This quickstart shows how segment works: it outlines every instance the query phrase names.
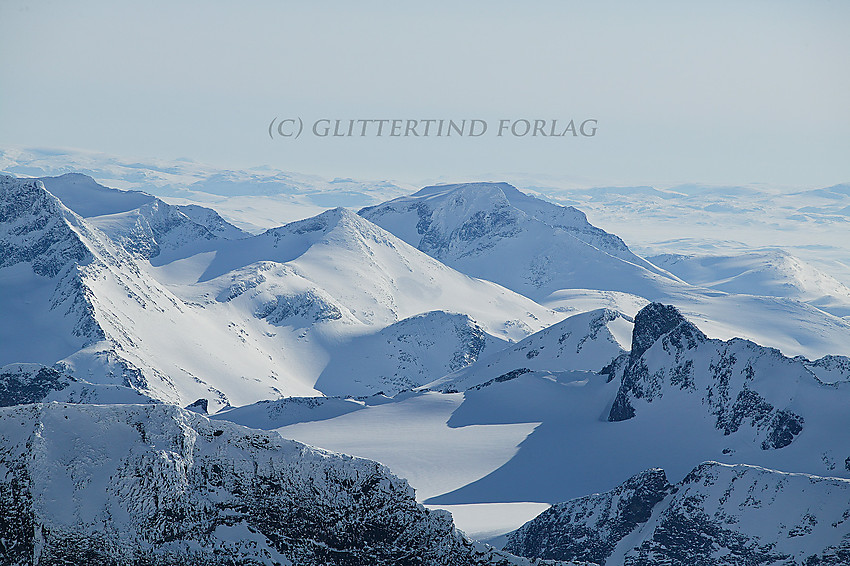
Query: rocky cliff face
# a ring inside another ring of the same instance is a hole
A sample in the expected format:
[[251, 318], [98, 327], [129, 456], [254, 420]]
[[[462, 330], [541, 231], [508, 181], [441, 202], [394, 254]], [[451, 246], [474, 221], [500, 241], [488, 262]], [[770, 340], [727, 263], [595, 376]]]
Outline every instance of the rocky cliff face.
[[806, 412], [818, 411], [818, 397], [844, 394], [847, 377], [842, 382], [824, 383], [816, 375], [827, 367], [833, 374], [846, 365], [833, 358], [811, 362], [803, 358], [787, 358], [777, 350], [740, 339], [724, 341], [710, 339], [681, 315], [675, 307], [653, 303], [641, 310], [636, 317], [631, 352], [618, 358], [608, 370], [622, 382], [608, 417], [609, 421], [621, 421], [633, 418], [639, 410], [649, 410], [652, 405], [679, 401], [697, 404], [714, 419], [716, 429], [727, 435], [737, 434], [749, 437], [764, 450], [780, 449], [790, 445], [805, 428]]
[[526, 556], [566, 559], [590, 559], [600, 564], [625, 564], [631, 566], [645, 566], [661, 564], [724, 565], [756, 564], [761, 565], [846, 565], [850, 559], [850, 480], [784, 473], [746, 465], [730, 465], [708, 462], [697, 467], [676, 485], [668, 484], [662, 470], [651, 470], [639, 474], [611, 492], [581, 498], [554, 506], [510, 535], [506, 550]]
[[169, 405], [72, 405], [53, 403], [0, 408], [0, 562], [11, 565], [96, 564], [219, 564], [376, 565], [421, 564], [444, 565], [529, 564], [529, 562], [469, 541], [455, 530], [449, 513], [427, 510], [415, 502], [412, 489], [378, 463], [325, 452], [266, 433], [223, 422], [212, 423], [204, 417]]

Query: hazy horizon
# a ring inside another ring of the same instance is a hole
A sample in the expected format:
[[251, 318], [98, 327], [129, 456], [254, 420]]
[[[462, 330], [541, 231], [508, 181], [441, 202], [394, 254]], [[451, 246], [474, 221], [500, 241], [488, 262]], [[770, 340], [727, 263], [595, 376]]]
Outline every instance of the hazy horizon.
[[[0, 44], [4, 82], [0, 118], [0, 146], [74, 148], [142, 159], [189, 159], [223, 168], [269, 167], [329, 177], [390, 178], [402, 181], [495, 178], [517, 175], [551, 176], [587, 185], [673, 185], [681, 183], [734, 184], [766, 183], [787, 186], [826, 186], [850, 180], [850, 106], [845, 103], [850, 87], [850, 38], [846, 33], [850, 4], [831, 2], [725, 2], [700, 5], [662, 2], [634, 5], [624, 2], [540, 2], [532, 8], [503, 3], [428, 4], [260, 2], [246, 8], [197, 2], [118, 5], [100, 1], [75, 3], [8, 1], [0, 9], [5, 25]], [[368, 120], [482, 120], [489, 124], [487, 135], [450, 137], [414, 135], [316, 136], [309, 129], [317, 120], [341, 121], [343, 134], [349, 121]], [[560, 130], [571, 121], [597, 120], [595, 136], [496, 135], [500, 121], [547, 121], [540, 133]], [[305, 123], [305, 134], [296, 140], [275, 136], [275, 121], [299, 118]]]

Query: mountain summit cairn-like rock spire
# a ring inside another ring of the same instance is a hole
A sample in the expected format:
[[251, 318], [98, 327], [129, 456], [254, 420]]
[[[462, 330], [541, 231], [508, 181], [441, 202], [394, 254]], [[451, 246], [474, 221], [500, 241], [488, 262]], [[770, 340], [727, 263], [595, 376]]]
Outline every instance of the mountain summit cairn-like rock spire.
[[682, 324], [688, 324], [687, 320], [682, 315], [676, 307], [655, 302], [648, 305], [639, 311], [635, 318], [635, 324], [633, 332], [631, 358], [637, 359], [662, 336]]

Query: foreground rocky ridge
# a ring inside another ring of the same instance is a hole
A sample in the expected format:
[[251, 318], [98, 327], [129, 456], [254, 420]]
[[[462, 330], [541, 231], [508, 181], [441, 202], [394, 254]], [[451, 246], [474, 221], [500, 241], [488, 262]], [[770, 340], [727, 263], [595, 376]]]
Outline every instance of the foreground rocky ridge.
[[564, 559], [586, 559], [602, 564], [625, 564], [631, 566], [646, 566], [658, 564], [723, 565], [757, 564], [762, 565], [846, 565], [850, 559], [850, 480], [785, 473], [747, 465], [730, 465], [708, 462], [697, 467], [676, 485], [669, 484], [663, 470], [655, 469], [640, 473], [610, 492], [592, 495], [555, 505], [510, 535], [505, 550], [525, 556]]
[[94, 564], [227, 564], [370, 565], [389, 564], [478, 565], [517, 565], [533, 563], [470, 541], [455, 530], [449, 513], [427, 510], [415, 502], [412, 489], [378, 463], [322, 451], [267, 433], [220, 422], [212, 423], [202, 416], [168, 405], [77, 405], [54, 403], [0, 408], [0, 562], [11, 565]]

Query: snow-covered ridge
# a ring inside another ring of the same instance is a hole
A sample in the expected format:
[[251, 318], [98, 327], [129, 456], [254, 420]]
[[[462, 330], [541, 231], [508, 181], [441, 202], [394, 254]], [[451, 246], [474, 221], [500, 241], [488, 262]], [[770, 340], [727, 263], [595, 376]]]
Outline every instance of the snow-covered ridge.
[[[172, 256], [179, 257], [181, 248], [188, 248], [194, 251], [208, 242], [221, 239], [236, 239], [248, 236], [245, 232], [228, 223], [214, 210], [196, 205], [174, 206], [144, 192], [113, 189], [102, 186], [90, 177], [79, 174], [66, 174], [56, 177], [44, 177], [40, 179], [51, 193], [61, 200], [65, 206], [87, 219], [90, 224], [100, 229], [138, 258], [148, 259], [157, 258], [162, 252], [170, 252]], [[165, 258], [159, 258], [157, 262], [162, 263]]]
[[[475, 360], [487, 343], [519, 339], [562, 318], [558, 314], [492, 283], [477, 280], [452, 270], [352, 212], [340, 208], [254, 236], [235, 239], [219, 237], [178, 210], [155, 199], [135, 209], [84, 219], [67, 208], [38, 181], [4, 177], [0, 287], [4, 310], [17, 324], [0, 327], [0, 363], [33, 362], [56, 367], [82, 381], [131, 386], [155, 398], [183, 406], [205, 397], [212, 410], [290, 395], [314, 396], [322, 393], [314, 387], [319, 378], [330, 394], [363, 394], [414, 387]], [[111, 195], [110, 209], [135, 206], [138, 193], [113, 193], [85, 178], [70, 181], [86, 181], [86, 191]], [[450, 314], [419, 318], [375, 336], [387, 327], [435, 310]], [[421, 354], [429, 336], [441, 336], [426, 357]], [[60, 186], [71, 196], [79, 183], [68, 181]], [[364, 361], [360, 365], [347, 363], [348, 358]], [[131, 216], [146, 223], [124, 222]], [[346, 386], [356, 382], [357, 391]]]
[[555, 505], [510, 535], [505, 549], [524, 556], [560, 559], [584, 559], [603, 565], [627, 564], [631, 566], [662, 564], [814, 564], [835, 566], [845, 564], [850, 554], [850, 480], [786, 473], [753, 466], [707, 462], [698, 466], [676, 485], [669, 484], [662, 469], [644, 471], [610, 492], [592, 495]]
[[[647, 300], [676, 305], [714, 338], [744, 337], [781, 350], [787, 355], [818, 357], [828, 354], [850, 354], [845, 337], [850, 330], [850, 322], [811, 305], [827, 305], [822, 301], [802, 304], [796, 296], [771, 297], [734, 294], [686, 283], [674, 275], [631, 252], [620, 239], [589, 224], [581, 212], [531, 197], [504, 183], [473, 183], [430, 187], [412, 195], [360, 210], [360, 214], [444, 263], [465, 273], [498, 283], [561, 312], [574, 312], [607, 306], [632, 315], [630, 308]], [[737, 316], [746, 310], [751, 316]]]
[[329, 395], [363, 395], [381, 392], [390, 395], [421, 386], [437, 376], [442, 376], [466, 367], [492, 352], [497, 351], [509, 343], [488, 333], [482, 326], [465, 314], [432, 311], [404, 319], [375, 333], [355, 338], [341, 348], [319, 377], [315, 387]]
[[7, 176], [0, 176], [0, 268], [13, 266], [23, 262], [31, 263], [35, 274], [54, 278], [71, 262], [88, 263], [92, 258], [77, 232], [85, 229], [81, 219], [67, 208], [54, 196], [45, 190], [43, 183], [37, 180], [20, 180]]
[[598, 309], [570, 317], [529, 336], [518, 342], [479, 359], [470, 365], [427, 384], [423, 388], [444, 391], [460, 391], [498, 379], [535, 371], [549, 372], [584, 371], [600, 371], [615, 358], [629, 350], [633, 325], [631, 317], [610, 309]]
[[448, 513], [427, 510], [415, 502], [411, 488], [379, 464], [315, 449], [266, 433], [222, 422], [212, 423], [206, 418], [170, 405], [93, 406], [52, 403], [0, 409], [0, 502], [4, 511], [0, 524], [3, 562], [9, 564], [102, 563], [151, 564], [285, 564], [289, 565], [360, 564], [390, 565], [411, 562], [436, 565], [530, 564], [526, 561], [469, 541], [455, 530]]
[[42, 402], [53, 402], [99, 404], [113, 403], [120, 404], [155, 403], [155, 400], [129, 387], [121, 385], [99, 384], [90, 383], [66, 374], [56, 369], [36, 364], [19, 364], [0, 366], [0, 407]]
[[649, 260], [691, 284], [733, 293], [781, 297], [803, 301], [843, 318], [850, 315], [850, 289], [834, 278], [784, 251], [773, 250], [729, 255], [702, 255], [666, 254], [651, 256]]
[[[17, 323], [0, 328], [0, 363], [35, 362], [51, 366], [56, 363], [65, 373], [93, 383], [130, 386], [158, 399], [185, 404], [203, 396], [219, 400], [223, 394], [211, 385], [227, 366], [227, 356], [239, 355], [239, 341], [212, 338], [209, 343], [228, 343], [227, 349], [193, 357], [190, 349], [175, 347], [195, 335], [208, 337], [216, 332], [206, 324], [197, 325], [184, 303], [148, 274], [141, 264], [120, 245], [65, 206], [37, 180], [20, 180], [3, 177], [2, 192], [3, 220], [0, 234], [4, 256], [0, 277], [4, 309]], [[215, 372], [198, 371], [198, 367], [216, 367]], [[240, 364], [250, 363], [250, 359], [242, 358]]]

